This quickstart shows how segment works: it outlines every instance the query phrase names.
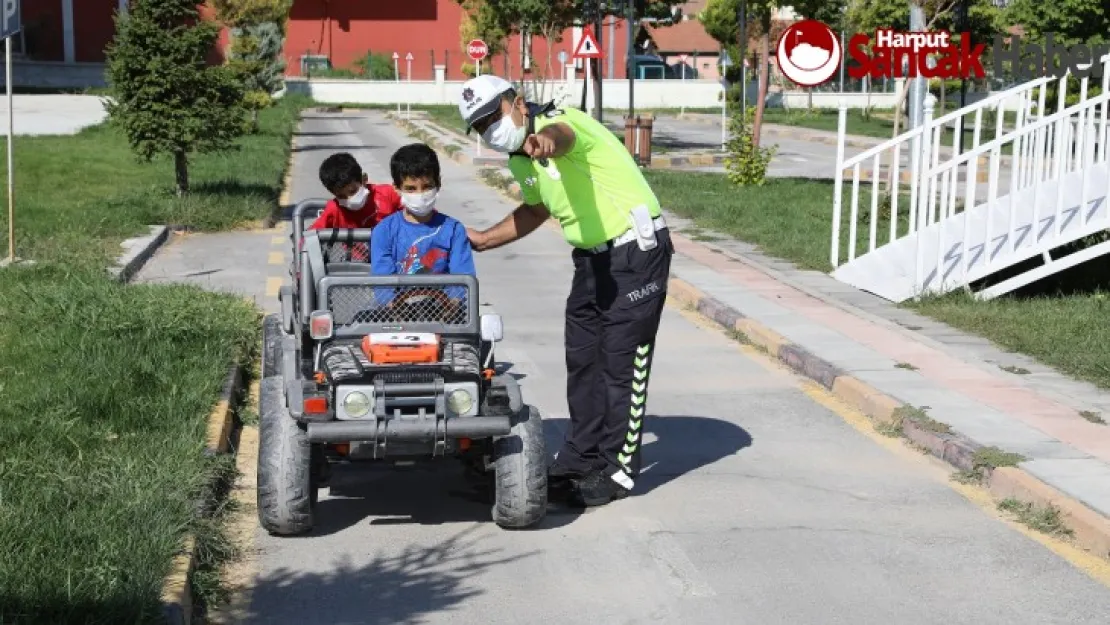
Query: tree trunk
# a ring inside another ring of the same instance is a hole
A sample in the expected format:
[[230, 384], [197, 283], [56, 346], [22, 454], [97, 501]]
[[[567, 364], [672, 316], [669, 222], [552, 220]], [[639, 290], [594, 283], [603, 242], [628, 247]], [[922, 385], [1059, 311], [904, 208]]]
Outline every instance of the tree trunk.
[[753, 124], [753, 144], [757, 149], [760, 145], [761, 127], [768, 85], [770, 13], [769, 12], [762, 18], [763, 26], [760, 42], [760, 53], [759, 86], [755, 114]]
[[260, 129], [259, 120], [259, 109], [251, 109], [251, 125], [252, 133], [258, 133]]
[[186, 152], [182, 150], [178, 150], [174, 152], [175, 168], [177, 191], [177, 196], [183, 196], [189, 192], [188, 161]]

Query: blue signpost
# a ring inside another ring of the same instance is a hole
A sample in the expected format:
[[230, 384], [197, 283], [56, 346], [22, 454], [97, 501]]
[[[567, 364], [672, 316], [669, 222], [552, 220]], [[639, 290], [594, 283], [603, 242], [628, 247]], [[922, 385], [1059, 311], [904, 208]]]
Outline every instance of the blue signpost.
[[7, 263], [15, 264], [14, 229], [14, 171], [13, 167], [14, 121], [12, 62], [12, 37], [21, 32], [21, 0], [2, 0], [2, 13], [0, 13], [0, 35], [5, 41], [6, 85], [8, 109], [7, 156], [9, 244]]

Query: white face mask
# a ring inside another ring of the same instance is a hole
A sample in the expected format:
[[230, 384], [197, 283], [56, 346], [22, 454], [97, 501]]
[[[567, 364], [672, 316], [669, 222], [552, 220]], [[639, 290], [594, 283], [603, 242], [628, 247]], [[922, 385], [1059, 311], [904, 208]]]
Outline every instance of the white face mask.
[[434, 209], [438, 194], [438, 189], [433, 189], [423, 193], [406, 193], [402, 194], [402, 203], [409, 212], [418, 217], [422, 217], [431, 213]]
[[483, 139], [494, 150], [505, 153], [509, 153], [518, 150], [527, 136], [527, 126], [517, 127], [508, 113], [500, 119], [483, 133]]
[[366, 203], [369, 196], [369, 191], [364, 185], [352, 196], [344, 200], [338, 200], [339, 205], [348, 208], [357, 210], [362, 208]]

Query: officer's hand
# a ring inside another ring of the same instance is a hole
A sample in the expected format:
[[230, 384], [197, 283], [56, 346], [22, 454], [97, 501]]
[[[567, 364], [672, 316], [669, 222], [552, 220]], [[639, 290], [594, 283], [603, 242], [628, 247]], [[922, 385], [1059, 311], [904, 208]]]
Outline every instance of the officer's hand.
[[485, 237], [482, 233], [475, 229], [470, 227], [466, 227], [466, 232], [472, 247], [475, 251], [481, 251], [484, 245]]
[[522, 147], [523, 151], [532, 158], [545, 158], [553, 156], [555, 152], [556, 145], [554, 140], [547, 136], [542, 134], [532, 134], [527, 137]]

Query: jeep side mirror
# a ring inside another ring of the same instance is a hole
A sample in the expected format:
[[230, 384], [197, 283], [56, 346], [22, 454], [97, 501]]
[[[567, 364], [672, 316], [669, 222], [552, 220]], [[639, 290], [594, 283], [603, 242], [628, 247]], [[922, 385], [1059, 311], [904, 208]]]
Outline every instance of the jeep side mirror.
[[489, 314], [482, 314], [480, 318], [482, 339], [489, 342], [498, 342], [502, 340], [503, 336], [503, 327], [501, 315], [494, 313]]

